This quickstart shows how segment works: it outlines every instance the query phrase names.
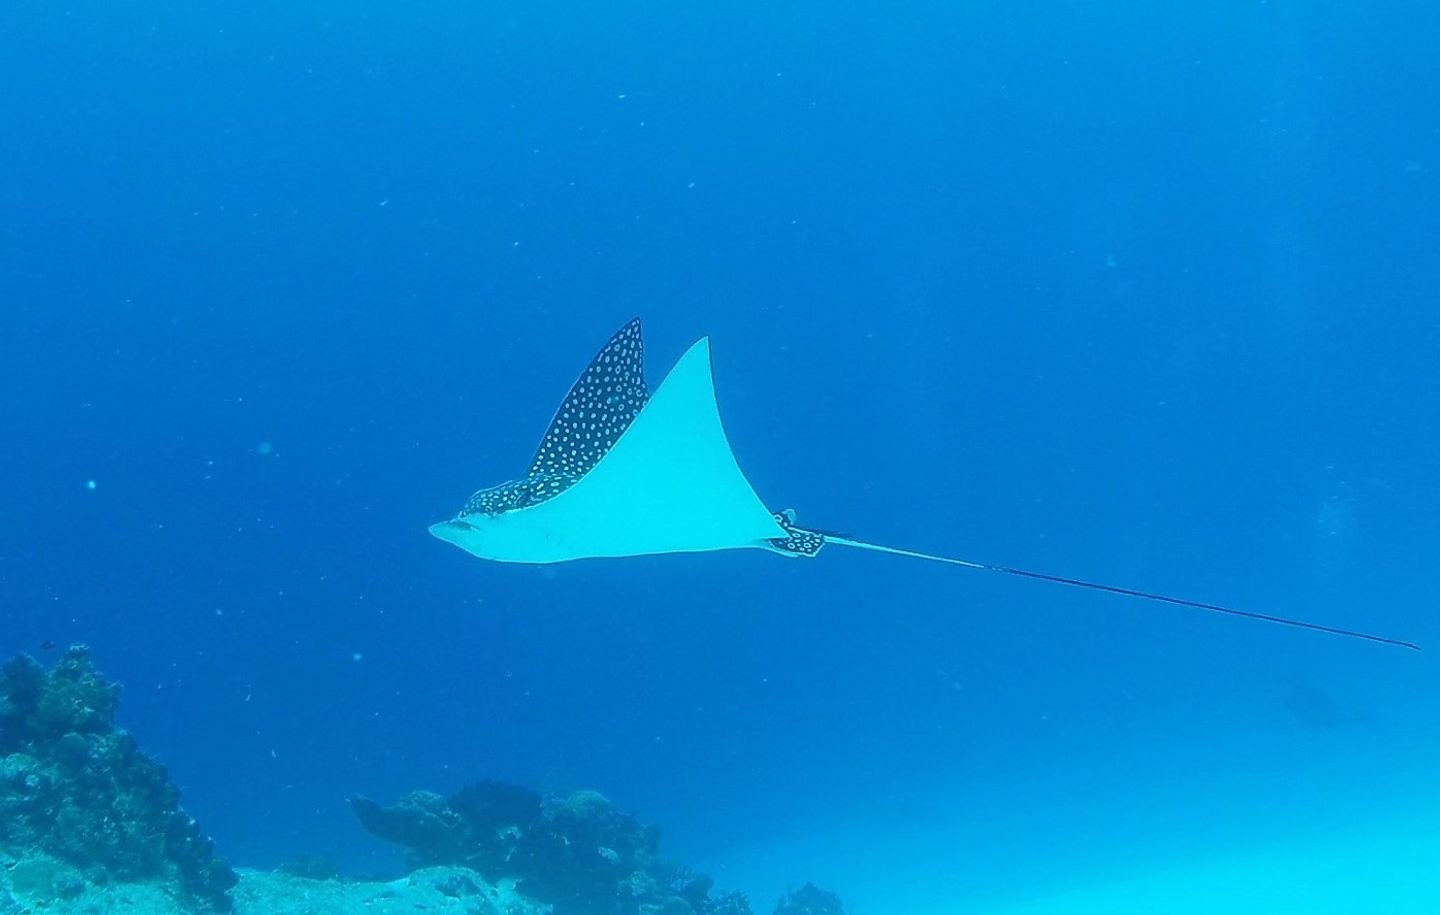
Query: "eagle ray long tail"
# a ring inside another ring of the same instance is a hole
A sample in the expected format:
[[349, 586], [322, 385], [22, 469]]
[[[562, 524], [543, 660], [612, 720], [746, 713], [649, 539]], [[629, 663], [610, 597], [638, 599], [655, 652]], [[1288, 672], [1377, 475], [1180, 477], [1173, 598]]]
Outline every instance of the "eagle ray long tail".
[[1289, 618], [1243, 610], [1127, 588], [1037, 572], [970, 561], [870, 543], [826, 533], [825, 541], [855, 548], [961, 566], [966, 568], [1038, 580], [1213, 612], [1395, 646], [1417, 651], [1421, 650], [1418, 644], [1363, 632], [1322, 625]]

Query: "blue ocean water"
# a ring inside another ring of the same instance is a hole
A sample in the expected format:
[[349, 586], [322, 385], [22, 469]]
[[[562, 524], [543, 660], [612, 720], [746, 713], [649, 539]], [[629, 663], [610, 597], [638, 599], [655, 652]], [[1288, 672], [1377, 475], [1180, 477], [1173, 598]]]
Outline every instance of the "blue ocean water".
[[[721, 408], [737, 454], [762, 497], [811, 523], [887, 543], [1379, 631], [1440, 649], [1433, 557], [1440, 546], [1439, 96], [1435, 5], [1272, 2], [1174, 7], [1134, 3], [649, 5], [518, 3], [5, 4], [0, 26], [0, 656], [83, 640], [125, 691], [121, 722], [168, 765], [192, 811], [231, 860], [259, 867], [320, 851], [360, 873], [395, 860], [357, 826], [345, 800], [498, 777], [549, 790], [594, 788], [666, 830], [666, 848], [766, 906], [789, 883], [825, 882], [862, 914], [997, 911], [1192, 869], [1179, 883], [1200, 902], [1238, 880], [1204, 877], [1211, 862], [1306, 860], [1324, 874], [1286, 878], [1285, 899], [1404, 885], [1379, 911], [1434, 911], [1434, 776], [1440, 757], [1440, 679], [1431, 656], [885, 556], [828, 550], [812, 563], [743, 552], [536, 567], [484, 564], [425, 534], [476, 489], [520, 474], [573, 377], [616, 326], [644, 317], [652, 384], [691, 340], [711, 335]], [[1412, 829], [1411, 857], [1361, 853]]]

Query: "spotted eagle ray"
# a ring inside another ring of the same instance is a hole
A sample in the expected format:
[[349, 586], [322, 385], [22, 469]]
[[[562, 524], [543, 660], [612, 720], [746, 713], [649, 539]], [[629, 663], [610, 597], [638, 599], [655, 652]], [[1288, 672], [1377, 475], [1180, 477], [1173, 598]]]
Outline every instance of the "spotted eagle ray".
[[644, 379], [642, 327], [637, 317], [615, 333], [580, 375], [555, 415], [524, 477], [476, 492], [454, 518], [430, 526], [430, 533], [480, 558], [511, 563], [549, 564], [582, 559], [759, 548], [788, 558], [815, 558], [827, 543], [1109, 593], [1419, 650], [1419, 645], [1372, 634], [1106, 584], [881, 545], [798, 524], [794, 510], [771, 511], [759, 497], [738, 465], [721, 421], [714, 386], [708, 337], [699, 339], [681, 357], [652, 395]]

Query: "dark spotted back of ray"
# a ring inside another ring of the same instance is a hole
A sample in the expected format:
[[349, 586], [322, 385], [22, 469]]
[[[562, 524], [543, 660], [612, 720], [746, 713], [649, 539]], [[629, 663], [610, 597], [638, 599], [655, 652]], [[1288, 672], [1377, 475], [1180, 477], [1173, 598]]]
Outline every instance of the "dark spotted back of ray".
[[640, 318], [636, 318], [617, 331], [597, 354], [572, 387], [543, 438], [529, 469], [530, 476], [541, 474], [577, 479], [592, 469], [617, 442], [646, 403], [649, 396], [643, 369], [643, 343]]

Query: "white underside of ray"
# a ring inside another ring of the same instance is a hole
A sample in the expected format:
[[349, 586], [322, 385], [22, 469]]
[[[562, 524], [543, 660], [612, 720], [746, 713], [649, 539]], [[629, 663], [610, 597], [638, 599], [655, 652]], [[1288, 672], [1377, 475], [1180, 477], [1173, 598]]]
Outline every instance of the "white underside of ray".
[[787, 536], [754, 491], [737, 464], [721, 422], [714, 387], [708, 338], [702, 338], [687, 350], [612, 449], [583, 478], [555, 498], [531, 507], [492, 516], [467, 516], [462, 524], [447, 522], [430, 527], [432, 534], [482, 558], [517, 563], [553, 563], [579, 559], [766, 547], [766, 540]]

